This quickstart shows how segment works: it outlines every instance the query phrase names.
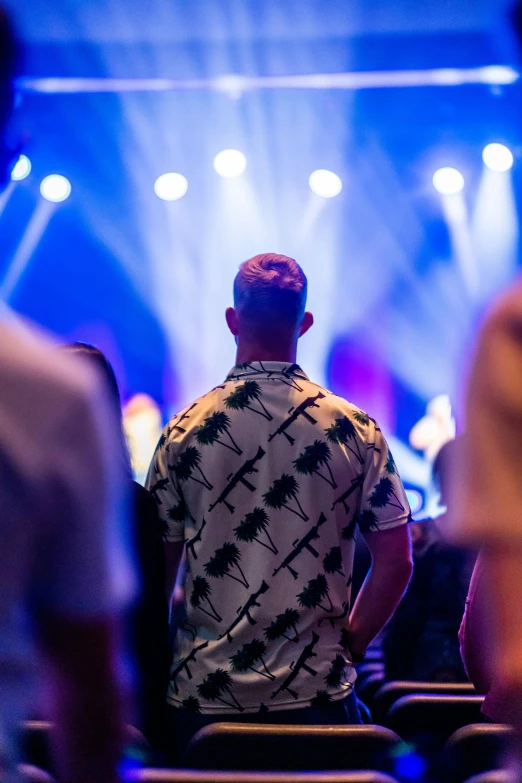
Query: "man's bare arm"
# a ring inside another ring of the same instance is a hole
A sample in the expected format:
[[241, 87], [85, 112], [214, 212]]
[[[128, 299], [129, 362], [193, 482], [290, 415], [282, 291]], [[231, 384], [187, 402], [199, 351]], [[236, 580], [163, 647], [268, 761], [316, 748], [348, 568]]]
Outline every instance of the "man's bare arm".
[[349, 640], [350, 651], [357, 655], [363, 654], [371, 642], [391, 617], [402, 597], [410, 579], [413, 567], [411, 552], [410, 532], [406, 524], [380, 532], [365, 533], [363, 537], [371, 554], [372, 564], [351, 612], [349, 622]]
[[40, 623], [38, 638], [46, 670], [46, 684], [49, 690], [50, 714], [56, 725], [54, 740], [59, 779], [67, 783], [116, 783], [118, 779], [117, 768], [121, 758], [124, 730], [124, 699], [116, 662], [116, 654], [120, 630], [113, 616], [102, 616], [81, 619], [47, 612]]

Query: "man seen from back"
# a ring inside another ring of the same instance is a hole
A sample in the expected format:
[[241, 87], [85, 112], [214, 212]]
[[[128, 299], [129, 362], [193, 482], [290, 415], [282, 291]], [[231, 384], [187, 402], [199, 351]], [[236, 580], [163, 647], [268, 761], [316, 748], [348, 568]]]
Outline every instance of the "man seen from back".
[[[205, 724], [222, 720], [297, 723], [359, 723], [353, 688], [355, 663], [392, 614], [408, 583], [412, 567], [408, 527], [409, 506], [392, 456], [377, 424], [366, 413], [311, 381], [296, 362], [297, 340], [313, 325], [313, 316], [305, 310], [307, 287], [306, 275], [292, 258], [264, 253], [242, 264], [234, 282], [234, 306], [226, 310], [226, 322], [237, 343], [236, 364], [222, 383], [176, 415], [165, 428], [149, 471], [148, 486], [155, 496], [166, 531], [167, 589], [171, 597], [183, 552], [184, 616], [177, 630], [168, 696], [174, 730], [181, 747]], [[358, 525], [372, 554], [372, 567], [353, 608], [350, 604], [355, 529]]]

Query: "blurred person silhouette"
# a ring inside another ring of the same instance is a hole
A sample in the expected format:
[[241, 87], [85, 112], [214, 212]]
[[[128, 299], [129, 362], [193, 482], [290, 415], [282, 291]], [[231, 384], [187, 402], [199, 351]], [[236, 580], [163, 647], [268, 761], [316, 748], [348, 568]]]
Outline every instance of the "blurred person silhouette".
[[[445, 539], [445, 513], [434, 519], [424, 519], [410, 525], [412, 540], [414, 568], [413, 575], [405, 595], [383, 633], [383, 649], [387, 679], [448, 682], [465, 682], [467, 678], [460, 654], [458, 633], [464, 609], [471, 571], [469, 556], [465, 550], [456, 547]], [[434, 461], [432, 470], [434, 483], [439, 492], [440, 505], [448, 507], [451, 477], [450, 470], [451, 458], [458, 445], [458, 439], [446, 442], [440, 449]]]
[[486, 319], [480, 335], [468, 383], [467, 404], [467, 429], [460, 456], [453, 469], [455, 477], [455, 512], [452, 523], [457, 540], [480, 550], [470, 586], [467, 607], [461, 630], [462, 653], [470, 677], [479, 691], [487, 694], [482, 711], [493, 721], [517, 725], [522, 739], [522, 609], [519, 597], [522, 593], [522, 525], [518, 518], [522, 493], [522, 442], [520, 424], [522, 418], [522, 283], [518, 282], [495, 302]]
[[136, 687], [137, 694], [136, 703], [139, 717], [138, 726], [154, 747], [161, 749], [164, 743], [164, 734], [168, 673], [170, 661], [168, 646], [168, 607], [165, 592], [165, 567], [163, 545], [163, 533], [156, 504], [148, 491], [133, 479], [129, 455], [123, 430], [121, 397], [114, 369], [106, 357], [98, 348], [83, 342], [62, 346], [61, 351], [81, 359], [94, 367], [104, 379], [115, 417], [118, 422], [119, 449], [123, 472], [129, 481], [133, 514], [134, 548], [140, 588], [139, 595], [130, 612], [130, 644], [137, 670]]
[[[471, 588], [464, 634], [473, 627], [478, 631], [464, 640], [464, 652], [472, 678], [476, 679], [479, 689], [489, 691], [485, 704], [485, 713], [495, 721], [514, 724], [517, 734], [518, 763], [522, 766], [522, 600], [522, 523], [519, 519], [522, 498], [522, 284], [519, 280], [496, 300], [486, 317], [479, 338], [467, 387], [466, 433], [461, 453], [454, 467], [455, 512], [452, 523], [456, 538], [465, 544], [481, 548]], [[522, 38], [522, 2], [517, 2], [513, 12], [513, 18], [520, 42]], [[470, 643], [475, 647], [470, 665]], [[480, 671], [472, 664], [480, 658]]]
[[[48, 717], [55, 722], [54, 740], [59, 778], [69, 783], [116, 782], [123, 735], [123, 675], [117, 663], [120, 646], [119, 616], [134, 592], [134, 574], [126, 536], [125, 490], [116, 453], [116, 423], [95, 376], [73, 359], [58, 355], [52, 343], [21, 324], [2, 304], [0, 320], [0, 676], [0, 777], [5, 783], [19, 779], [17, 742], [21, 723], [37, 700], [38, 684], [43, 681]], [[4, 131], [13, 103], [12, 81], [16, 67], [17, 49], [6, 13], [0, 9], [0, 168], [6, 180], [12, 154], [4, 141]]]
[[[226, 321], [237, 345], [236, 364], [223, 382], [170, 420], [161, 437], [147, 479], [166, 529], [167, 595], [172, 596], [183, 551], [185, 563], [180, 580], [184, 598], [184, 616], [177, 629], [168, 695], [174, 740], [181, 750], [200, 727], [221, 720], [279, 723], [360, 723], [353, 687], [356, 663], [393, 612], [411, 576], [408, 502], [391, 453], [377, 424], [364, 412], [309, 380], [296, 361], [297, 341], [313, 324], [313, 316], [305, 311], [307, 280], [296, 261], [278, 254], [262, 254], [242, 263], [234, 281], [234, 306], [226, 310]], [[353, 608], [350, 602], [355, 528], [359, 527], [372, 556], [372, 566]]]

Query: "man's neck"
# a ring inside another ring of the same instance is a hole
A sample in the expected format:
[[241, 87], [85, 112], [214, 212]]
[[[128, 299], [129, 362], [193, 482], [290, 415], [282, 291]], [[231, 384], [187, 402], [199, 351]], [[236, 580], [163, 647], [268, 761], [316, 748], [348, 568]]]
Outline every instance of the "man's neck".
[[248, 364], [254, 362], [267, 362], [272, 361], [292, 364], [296, 363], [297, 345], [281, 347], [271, 349], [263, 346], [253, 345], [239, 345], [238, 347], [236, 357], [236, 365]]

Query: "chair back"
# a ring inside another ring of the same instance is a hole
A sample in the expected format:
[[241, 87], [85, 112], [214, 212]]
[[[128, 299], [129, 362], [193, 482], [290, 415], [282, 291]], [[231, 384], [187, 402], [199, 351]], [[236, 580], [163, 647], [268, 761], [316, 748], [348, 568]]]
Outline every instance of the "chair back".
[[182, 760], [183, 766], [201, 769], [226, 770], [293, 770], [376, 770], [390, 773], [393, 768], [392, 752], [400, 743], [399, 737], [388, 729], [370, 725], [345, 726], [248, 724], [227, 722], [212, 724], [203, 728], [193, 737]]
[[484, 719], [480, 710], [483, 702], [483, 697], [474, 695], [433, 695], [417, 694], [401, 697], [392, 705], [387, 714], [385, 721], [386, 725], [394, 731], [404, 740], [425, 748], [434, 750], [442, 747], [450, 735], [465, 725], [483, 722]]
[[361, 680], [357, 679], [355, 685], [355, 690], [358, 697], [360, 699], [366, 704], [372, 714], [373, 722], [378, 723], [374, 716], [373, 712], [375, 695], [383, 686], [385, 682], [385, 678], [384, 671], [380, 672], [374, 672], [367, 676]]
[[484, 724], [468, 725], [456, 731], [448, 740], [444, 749], [448, 776], [448, 783], [462, 783], [474, 775], [498, 769], [502, 766], [510, 738], [513, 737], [513, 729], [507, 725], [499, 724]]
[[138, 769], [129, 771], [126, 775], [126, 780], [132, 783], [397, 783], [397, 781], [389, 776], [380, 772], [367, 770], [347, 772], [318, 772], [312, 776], [308, 773], [302, 772], [252, 772], [210, 771], [159, 769]]
[[382, 723], [394, 702], [404, 696], [419, 694], [446, 695], [477, 695], [472, 683], [449, 683], [422, 681], [395, 680], [382, 684], [375, 694], [370, 706], [375, 723]]

